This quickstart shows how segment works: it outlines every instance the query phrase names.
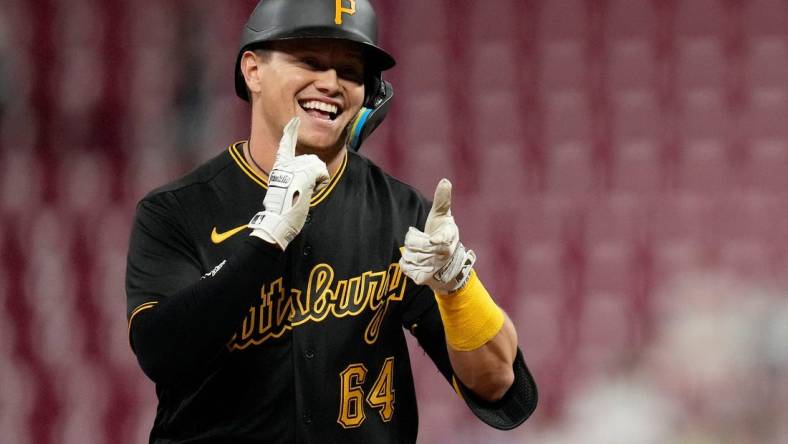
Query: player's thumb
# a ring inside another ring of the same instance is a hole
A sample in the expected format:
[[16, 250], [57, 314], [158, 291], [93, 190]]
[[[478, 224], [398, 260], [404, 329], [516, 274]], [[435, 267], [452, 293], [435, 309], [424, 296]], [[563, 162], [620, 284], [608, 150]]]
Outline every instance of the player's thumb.
[[277, 160], [287, 160], [295, 157], [295, 150], [297, 142], [300, 123], [299, 117], [294, 117], [288, 122], [283, 131], [283, 135], [280, 141], [277, 153]]
[[435, 191], [433, 203], [430, 211], [429, 218], [433, 218], [439, 216], [451, 216], [450, 206], [451, 208], [451, 196], [452, 184], [448, 179], [444, 178], [439, 181]]

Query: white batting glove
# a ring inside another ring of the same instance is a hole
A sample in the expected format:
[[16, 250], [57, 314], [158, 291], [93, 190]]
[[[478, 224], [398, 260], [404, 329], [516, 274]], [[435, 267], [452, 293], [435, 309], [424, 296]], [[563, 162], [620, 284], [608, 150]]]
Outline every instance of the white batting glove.
[[436, 293], [447, 294], [462, 288], [469, 278], [476, 256], [472, 250], [466, 250], [459, 240], [459, 232], [450, 211], [451, 201], [451, 182], [444, 178], [437, 185], [434, 196], [434, 200], [423, 232], [411, 226], [406, 236], [402, 256], [399, 262], [401, 270], [417, 284], [430, 286]]
[[268, 189], [264, 199], [264, 211], [258, 212], [247, 225], [254, 230], [250, 235], [259, 237], [268, 242], [276, 244], [284, 251], [287, 246], [303, 228], [309, 209], [310, 200], [314, 193], [320, 191], [328, 185], [330, 177], [325, 163], [313, 154], [295, 156], [295, 149], [298, 137], [299, 119], [295, 116], [284, 128], [274, 164], [268, 180]]

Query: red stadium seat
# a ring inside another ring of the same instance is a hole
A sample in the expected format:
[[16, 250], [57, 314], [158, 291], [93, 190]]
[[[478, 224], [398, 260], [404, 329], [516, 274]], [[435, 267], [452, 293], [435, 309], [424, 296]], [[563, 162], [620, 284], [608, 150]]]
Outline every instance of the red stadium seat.
[[680, 44], [677, 49], [676, 70], [676, 83], [679, 95], [685, 95], [694, 90], [711, 90], [715, 92], [722, 92], [725, 87], [725, 75], [727, 67], [727, 62], [723, 51], [722, 40], [707, 38], [689, 40]]
[[482, 163], [473, 170], [478, 172], [478, 195], [483, 197], [489, 204], [495, 205], [499, 208], [508, 208], [513, 204], [520, 202], [527, 189], [527, 178], [522, 167], [522, 151], [518, 145], [504, 142], [492, 142], [484, 146], [484, 152], [480, 159]]
[[766, 35], [773, 36], [785, 37], [788, 29], [788, 4], [781, 0], [748, 0], [747, 2], [743, 2], [745, 6], [744, 13], [744, 35], [757, 37]]
[[407, 175], [408, 183], [420, 190], [423, 194], [431, 199], [438, 181], [442, 177], [446, 177], [451, 180], [455, 178], [454, 165], [452, 157], [445, 142], [436, 142], [426, 141], [411, 145], [402, 150], [402, 169]]
[[518, 336], [529, 363], [541, 367], [560, 358], [560, 329], [559, 320], [562, 319], [564, 299], [559, 294], [545, 293], [527, 293], [519, 292], [516, 298], [518, 302], [516, 310], [512, 315], [514, 323], [518, 330]]
[[545, 98], [544, 121], [544, 141], [545, 149], [548, 154], [565, 145], [590, 144], [592, 134], [591, 126], [590, 106], [586, 95], [566, 92], [554, 94]]
[[105, 442], [106, 432], [104, 421], [104, 416], [109, 406], [109, 400], [107, 395], [110, 391], [106, 375], [101, 368], [89, 363], [83, 363], [58, 374], [58, 378], [62, 383], [57, 385], [61, 405], [56, 426], [61, 442], [68, 443], [98, 443]]
[[586, 2], [579, 0], [553, 0], [541, 3], [538, 21], [538, 41], [547, 43], [559, 40], [580, 40], [585, 38], [587, 25], [587, 13]]
[[748, 282], [774, 284], [775, 272], [781, 276], [784, 272], [775, 265], [772, 258], [774, 251], [771, 244], [752, 240], [733, 240], [722, 243], [720, 249], [720, 269], [725, 274]]
[[395, 94], [403, 93], [411, 97], [416, 97], [421, 94], [438, 93], [448, 90], [449, 75], [448, 70], [451, 65], [451, 61], [446, 45], [439, 41], [433, 42], [431, 41], [404, 47], [402, 56], [398, 58], [397, 67], [399, 75], [399, 81], [396, 86]]
[[704, 89], [690, 93], [683, 104], [678, 123], [679, 140], [677, 156], [677, 185], [686, 190], [711, 193], [722, 192], [736, 184], [733, 173], [728, 136], [731, 130], [731, 117], [721, 95]]
[[712, 251], [717, 243], [715, 233], [710, 229], [716, 202], [698, 193], [685, 192], [662, 195], [660, 199], [654, 200], [653, 206], [649, 211], [649, 221], [648, 228], [653, 256], [653, 280], [660, 287], [670, 284], [673, 279], [688, 274], [694, 273], [713, 262]]
[[127, 172], [128, 176], [125, 181], [128, 187], [126, 194], [129, 200], [136, 202], [150, 191], [165, 184], [177, 176], [179, 172], [174, 159], [174, 154], [171, 149], [167, 149], [157, 146], [139, 147], [131, 153], [131, 157], [127, 165]]
[[520, 198], [517, 207], [518, 212], [516, 230], [514, 236], [524, 248], [544, 244], [564, 244], [571, 238], [576, 237], [578, 232], [576, 211], [572, 206], [572, 201], [562, 196], [553, 194], [541, 193]]
[[590, 191], [599, 184], [600, 176], [592, 150], [591, 139], [591, 119], [586, 98], [578, 94], [563, 93], [550, 96], [547, 101], [544, 117], [545, 126], [542, 146], [545, 153], [544, 175], [546, 188], [551, 191], [573, 195], [579, 195]]
[[748, 106], [744, 111], [742, 131], [750, 142], [766, 140], [788, 140], [788, 127], [785, 123], [788, 119], [788, 91], [784, 90], [754, 90]]
[[710, 214], [713, 214], [715, 202], [700, 194], [692, 192], [680, 192], [660, 195], [658, 199], [652, 200], [652, 205], [649, 210], [648, 225], [648, 233], [652, 240], [652, 244], [657, 245], [672, 241], [691, 240], [695, 239], [700, 240], [705, 239], [710, 233], [707, 223]]
[[605, 18], [605, 31], [613, 41], [622, 40], [630, 41], [634, 40], [641, 41], [650, 41], [656, 37], [657, 23], [656, 13], [653, 2], [649, 0], [613, 0], [608, 3], [608, 12]]
[[33, 212], [41, 203], [43, 198], [43, 184], [42, 171], [36, 167], [36, 159], [33, 152], [22, 150], [6, 150], [0, 153], [0, 213], [4, 212], [20, 214]]
[[632, 91], [614, 95], [612, 102], [612, 169], [612, 187], [617, 190], [640, 192], [653, 192], [659, 189], [664, 176], [663, 129], [666, 120], [661, 111], [656, 97], [653, 93]]
[[606, 80], [608, 89], [614, 94], [618, 94], [623, 91], [635, 90], [640, 91], [651, 91], [656, 88], [659, 71], [658, 71], [654, 44], [650, 40], [642, 39], [620, 39], [611, 42], [606, 66], [607, 72]]
[[473, 128], [473, 149], [482, 152], [486, 151], [485, 147], [489, 145], [504, 144], [512, 146], [523, 153], [515, 153], [517, 158], [512, 158], [510, 163], [513, 168], [522, 164], [520, 160], [525, 150], [524, 146], [525, 136], [522, 121], [522, 110], [515, 94], [510, 91], [500, 91], [495, 93], [491, 92], [473, 101], [471, 106], [474, 111], [472, 124]]
[[721, 38], [725, 30], [725, 9], [726, 3], [722, 0], [684, 0], [676, 2], [675, 19], [675, 31], [680, 38], [703, 38], [708, 37], [717, 38]]
[[109, 203], [111, 184], [111, 176], [113, 172], [106, 159], [101, 153], [81, 152], [74, 152], [67, 157], [62, 166], [61, 183], [59, 187], [61, 194], [59, 202], [67, 213], [83, 214], [96, 216]]
[[[516, 48], [511, 41], [483, 41], [476, 42], [470, 54], [471, 58], [469, 70], [469, 85], [472, 91], [504, 92], [514, 97], [518, 89], [523, 88], [518, 77], [518, 67], [523, 63], [522, 56], [516, 53]], [[490, 4], [486, 1], [479, 4]]]
[[[37, 361], [46, 369], [53, 372], [81, 366], [85, 363], [85, 345], [86, 341], [85, 328], [86, 330], [85, 320], [76, 309], [69, 305], [74, 299], [73, 295], [68, 295], [61, 291], [52, 290], [51, 297], [62, 296], [64, 301], [58, 307], [54, 307], [55, 303], [40, 303], [33, 306], [33, 313], [31, 321], [31, 327], [36, 333], [36, 346], [34, 350]], [[41, 289], [32, 286], [31, 290]], [[49, 274], [46, 278], [52, 278]]]
[[399, 117], [401, 124], [401, 129], [398, 133], [402, 150], [407, 151], [413, 150], [413, 146], [426, 143], [437, 144], [440, 151], [449, 151], [453, 148], [449, 145], [451, 142], [452, 118], [449, 98], [439, 90], [431, 91], [408, 92], [401, 103], [402, 111]]
[[520, 18], [524, 6], [520, 0], [498, 0], [494, 2], [487, 2], [471, 1], [467, 2], [469, 7], [467, 12], [468, 16], [467, 23], [468, 40], [472, 46], [475, 42], [494, 41], [512, 41], [520, 30], [521, 23]]
[[749, 94], [774, 94], [775, 92], [784, 94], [788, 89], [788, 45], [782, 37], [767, 37], [752, 40], [746, 65], [746, 81]]
[[616, 151], [613, 161], [611, 179], [613, 189], [618, 191], [648, 194], [653, 194], [662, 190], [664, 185], [665, 169], [662, 147], [655, 140], [642, 140], [642, 141], [623, 144], [615, 147]]
[[578, 94], [563, 93], [549, 97], [546, 104], [543, 146], [545, 153], [545, 184], [548, 190], [573, 195], [581, 194], [591, 190], [599, 185], [599, 175], [590, 143], [591, 139], [591, 118], [586, 97]]
[[574, 196], [580, 196], [594, 192], [599, 187], [600, 175], [590, 146], [579, 142], [575, 143], [570, 142], [551, 147], [548, 156], [545, 172], [545, 180], [548, 191]]
[[[678, 281], [687, 277], [695, 275], [708, 269], [710, 259], [707, 253], [707, 248], [700, 242], [693, 238], [685, 238], [683, 239], [669, 239], [654, 245], [653, 256], [654, 260], [652, 274], [654, 285], [652, 292], [653, 296], [659, 299], [664, 298], [670, 299], [671, 295], [664, 292]], [[650, 301], [651, 304], [659, 305], [659, 301]]]
[[[0, 392], [0, 441], [5, 442], [24, 443], [33, 442], [30, 430], [30, 417], [38, 394], [33, 371], [26, 362], [17, 359], [11, 354], [11, 350], [3, 350], [8, 345], [4, 345], [0, 349], [0, 378], [3, 388]], [[0, 340], [10, 339], [3, 330]], [[2, 323], [7, 325], [9, 320], [2, 318]]]
[[745, 192], [731, 193], [723, 199], [719, 199], [712, 207], [708, 217], [708, 233], [714, 237], [715, 242], [722, 243], [736, 241], [770, 243], [783, 243], [784, 239], [779, 238], [783, 224], [783, 194], [768, 192], [756, 189], [751, 189]]
[[688, 191], [702, 192], [707, 194], [724, 193], [735, 186], [733, 171], [727, 148], [718, 141], [701, 141], [693, 143], [688, 143], [681, 147], [681, 157], [677, 172], [678, 186], [682, 189]]
[[538, 88], [543, 96], [558, 93], [563, 91], [582, 92], [586, 90], [588, 82], [587, 77], [587, 66], [585, 44], [583, 40], [563, 40], [541, 44], [540, 57], [538, 79]]
[[747, 161], [744, 168], [744, 183], [749, 189], [767, 192], [783, 192], [788, 189], [788, 153], [788, 141], [781, 139], [763, 139], [755, 140], [749, 145]]
[[610, 239], [608, 240], [599, 240], [587, 243], [585, 247], [585, 274], [584, 291], [586, 295], [586, 300], [602, 295], [611, 295], [630, 298], [634, 290], [635, 277], [638, 270], [635, 254], [634, 244], [623, 239]]
[[518, 293], [524, 298], [547, 298], [564, 300], [567, 283], [564, 278], [568, 272], [565, 257], [565, 248], [563, 243], [545, 242], [538, 242], [523, 243], [519, 270], [517, 274], [518, 280]]
[[[396, 28], [405, 31], [397, 33], [396, 38], [401, 47], [406, 48], [411, 46], [430, 42], [434, 43], [451, 37], [448, 31], [449, 22], [445, 1], [432, 1], [421, 4], [416, 7], [403, 3], [396, 7], [397, 15]], [[386, 21], [390, 26], [392, 22]]]
[[587, 381], [595, 375], [608, 372], [615, 367], [618, 361], [627, 355], [634, 339], [632, 332], [633, 317], [625, 294], [600, 292], [587, 294], [584, 303], [584, 308], [579, 320], [577, 353], [574, 364], [581, 371], [577, 372], [579, 382]]
[[592, 245], [619, 241], [629, 243], [634, 243], [642, 240], [647, 232], [646, 227], [648, 220], [648, 206], [649, 202], [641, 193], [611, 192], [597, 199], [590, 200], [584, 212], [583, 238], [587, 244]]

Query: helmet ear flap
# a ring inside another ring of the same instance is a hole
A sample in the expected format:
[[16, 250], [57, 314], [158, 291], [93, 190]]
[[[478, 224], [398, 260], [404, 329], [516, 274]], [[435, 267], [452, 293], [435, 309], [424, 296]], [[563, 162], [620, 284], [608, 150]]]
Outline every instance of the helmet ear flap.
[[350, 128], [348, 143], [349, 148], [354, 151], [358, 151], [363, 143], [382, 122], [386, 116], [393, 96], [393, 89], [391, 84], [386, 81], [385, 82], [379, 74], [367, 82], [367, 86], [374, 80], [375, 84], [370, 87], [370, 92], [366, 93], [364, 105], [351, 123]]
[[365, 83], [365, 98], [363, 106], [366, 108], [377, 108], [384, 99], [387, 93], [386, 88], [386, 83], [382, 79], [381, 73], [378, 72], [368, 77]]

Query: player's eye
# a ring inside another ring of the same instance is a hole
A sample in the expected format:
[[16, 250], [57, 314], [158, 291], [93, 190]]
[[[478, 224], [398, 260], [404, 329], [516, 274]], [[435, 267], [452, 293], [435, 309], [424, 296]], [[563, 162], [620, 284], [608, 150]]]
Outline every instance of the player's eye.
[[337, 69], [338, 76], [343, 79], [357, 83], [363, 83], [364, 79], [363, 69], [355, 67], [349, 66], [345, 66]]
[[320, 61], [313, 57], [305, 57], [301, 59], [302, 63], [309, 68], [315, 70], [319, 70], [323, 68], [322, 63], [321, 65]]

